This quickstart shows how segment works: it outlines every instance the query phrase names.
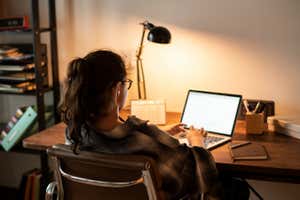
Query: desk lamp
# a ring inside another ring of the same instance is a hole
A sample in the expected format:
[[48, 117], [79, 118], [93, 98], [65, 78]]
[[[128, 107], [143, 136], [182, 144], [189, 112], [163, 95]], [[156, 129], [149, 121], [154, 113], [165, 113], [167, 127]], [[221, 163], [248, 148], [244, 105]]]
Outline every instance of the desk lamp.
[[[137, 72], [137, 78], [138, 94], [138, 98], [141, 99], [146, 99], [146, 94], [145, 81], [143, 68], [141, 56], [143, 47], [144, 39], [145, 34], [146, 30], [150, 30], [147, 37], [148, 41], [164, 44], [170, 43], [171, 37], [169, 30], [164, 27], [160, 26], [156, 26], [153, 24], [146, 21], [142, 22], [144, 23], [140, 23], [143, 27], [142, 35], [139, 47], [138, 48], [136, 56], [137, 58], [136, 62]], [[142, 95], [141, 86], [143, 89], [143, 93]]]

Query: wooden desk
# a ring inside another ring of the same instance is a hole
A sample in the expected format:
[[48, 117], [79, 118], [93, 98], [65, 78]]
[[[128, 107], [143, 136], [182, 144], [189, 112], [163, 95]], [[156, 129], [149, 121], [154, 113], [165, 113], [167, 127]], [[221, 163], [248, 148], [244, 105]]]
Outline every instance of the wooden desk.
[[[300, 140], [289, 137], [276, 133], [267, 132], [262, 135], [249, 135], [245, 134], [245, 126], [244, 121], [238, 121], [235, 130], [233, 140], [247, 140], [258, 143], [263, 144], [266, 148], [270, 158], [266, 160], [238, 161], [232, 162], [228, 149], [228, 144], [223, 145], [211, 151], [214, 157], [220, 173], [224, 173], [243, 178], [289, 182], [300, 183]], [[23, 140], [23, 146], [26, 148], [38, 150], [44, 150], [55, 144], [62, 143], [65, 141], [64, 132], [66, 125], [62, 122], [36, 134], [31, 136]], [[168, 125], [179, 122], [180, 118], [180, 113], [170, 113], [167, 114], [167, 119]], [[124, 117], [129, 112], [125, 112], [120, 113]]]

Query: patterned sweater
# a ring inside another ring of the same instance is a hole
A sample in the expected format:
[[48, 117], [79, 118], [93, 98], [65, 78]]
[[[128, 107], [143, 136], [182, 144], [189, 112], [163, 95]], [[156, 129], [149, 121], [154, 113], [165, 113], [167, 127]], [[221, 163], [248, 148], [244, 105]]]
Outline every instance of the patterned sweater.
[[[134, 116], [130, 116], [123, 124], [112, 130], [117, 137], [113, 137], [106, 133], [99, 133], [91, 129], [82, 128], [82, 143], [80, 147], [81, 150], [85, 150], [104, 153], [133, 154], [140, 154], [150, 156], [157, 162], [158, 170], [162, 178], [162, 187], [168, 199], [179, 199], [189, 193], [191, 199], [200, 199], [202, 193], [205, 200], [206, 199], [221, 199], [222, 191], [220, 182], [218, 178], [217, 170], [212, 156], [209, 151], [199, 147], [194, 147], [190, 148], [185, 145], [179, 144], [178, 140], [172, 137], [154, 125], [150, 125], [145, 121], [139, 119]], [[70, 138], [67, 131], [66, 130], [67, 138]]]

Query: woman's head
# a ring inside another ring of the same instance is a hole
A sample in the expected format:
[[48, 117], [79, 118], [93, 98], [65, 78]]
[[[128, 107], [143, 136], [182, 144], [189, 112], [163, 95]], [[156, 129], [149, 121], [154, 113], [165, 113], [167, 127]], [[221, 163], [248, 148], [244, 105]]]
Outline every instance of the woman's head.
[[63, 120], [68, 124], [71, 137], [75, 142], [79, 142], [80, 132], [81, 126], [87, 122], [93, 122], [95, 119], [103, 117], [110, 114], [114, 107], [121, 107], [123, 106], [127, 96], [127, 91], [126, 86], [129, 82], [126, 78], [126, 71], [123, 59], [117, 54], [111, 51], [103, 50], [99, 50], [88, 54], [83, 58], [77, 58], [71, 61], [67, 70], [67, 77], [65, 83], [65, 94], [60, 107], [62, 114]]

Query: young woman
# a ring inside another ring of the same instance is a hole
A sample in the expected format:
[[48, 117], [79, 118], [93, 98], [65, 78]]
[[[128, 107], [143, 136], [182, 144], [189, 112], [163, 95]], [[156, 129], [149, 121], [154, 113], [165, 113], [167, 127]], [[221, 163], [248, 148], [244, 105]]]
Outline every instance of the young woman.
[[67, 137], [71, 142], [75, 154], [82, 150], [88, 150], [97, 152], [133, 154], [143, 154], [152, 157], [158, 164], [158, 169], [163, 181], [163, 188], [168, 199], [179, 199], [187, 195], [193, 199], [199, 199], [202, 193], [209, 199], [221, 199], [223, 196], [223, 191], [218, 176], [215, 164], [211, 154], [202, 147], [203, 141], [204, 129], [197, 130], [192, 127], [188, 134], [188, 138], [192, 147], [179, 144], [178, 141], [169, 135], [178, 133], [181, 129], [180, 125], [176, 125], [168, 131], [164, 132], [157, 127], [133, 116], [128, 117], [125, 122], [118, 116], [126, 101], [128, 89], [130, 89], [132, 82], [126, 75], [125, 65], [121, 57], [113, 52], [105, 50], [98, 50], [87, 55], [83, 58], [76, 58], [68, 65], [67, 76], [65, 84], [65, 94], [60, 107], [64, 121], [68, 126], [66, 133]]

